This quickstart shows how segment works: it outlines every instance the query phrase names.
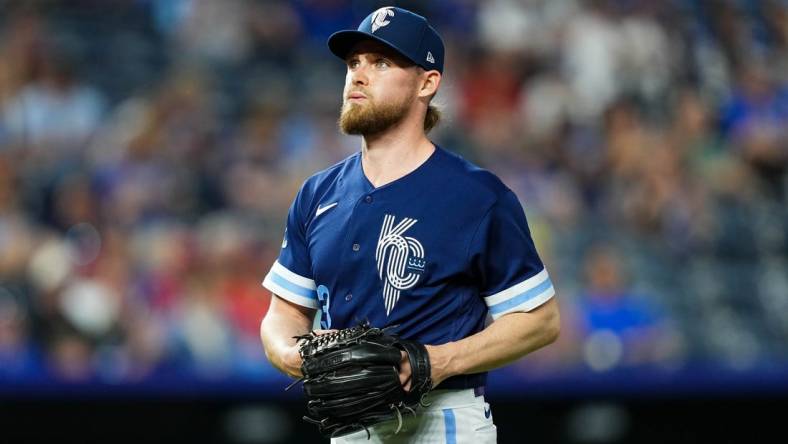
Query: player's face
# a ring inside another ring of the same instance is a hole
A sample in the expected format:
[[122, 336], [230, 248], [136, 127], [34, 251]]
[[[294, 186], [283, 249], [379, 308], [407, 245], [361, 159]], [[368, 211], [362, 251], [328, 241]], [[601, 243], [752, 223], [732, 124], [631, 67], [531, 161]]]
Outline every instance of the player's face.
[[363, 135], [376, 134], [382, 132], [401, 121], [412, 109], [416, 98], [419, 72], [417, 67], [389, 48], [375, 41], [363, 41], [355, 46], [346, 59], [347, 73], [343, 96], [343, 103], [339, 123], [341, 130], [347, 134]]

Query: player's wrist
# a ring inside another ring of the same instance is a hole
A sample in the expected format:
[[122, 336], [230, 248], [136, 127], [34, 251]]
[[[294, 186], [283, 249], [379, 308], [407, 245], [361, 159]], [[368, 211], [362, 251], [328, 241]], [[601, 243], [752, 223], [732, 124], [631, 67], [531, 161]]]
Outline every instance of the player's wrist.
[[302, 359], [300, 355], [298, 346], [292, 346], [288, 347], [284, 353], [282, 361], [284, 368], [283, 370], [289, 375], [293, 377], [301, 377], [302, 373], [301, 369]]
[[431, 377], [434, 388], [435, 387], [448, 378], [457, 374], [453, 366], [453, 358], [454, 354], [451, 350], [454, 343], [446, 343], [448, 344], [436, 345], [426, 345], [427, 351], [430, 358], [431, 373]]

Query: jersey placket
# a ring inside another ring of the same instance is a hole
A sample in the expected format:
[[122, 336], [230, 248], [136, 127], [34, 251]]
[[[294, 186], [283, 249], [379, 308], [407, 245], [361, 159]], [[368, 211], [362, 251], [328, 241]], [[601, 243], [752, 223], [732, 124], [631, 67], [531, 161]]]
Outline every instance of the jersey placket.
[[[376, 303], [378, 292], [373, 290], [378, 279], [374, 261], [375, 219], [374, 214], [376, 214], [374, 189], [363, 194], [355, 200], [353, 207], [345, 228], [346, 234], [340, 246], [341, 254], [339, 259], [336, 292], [332, 306], [337, 310], [336, 315], [344, 317], [359, 310], [360, 304], [366, 305]], [[351, 325], [357, 319], [346, 319]]]

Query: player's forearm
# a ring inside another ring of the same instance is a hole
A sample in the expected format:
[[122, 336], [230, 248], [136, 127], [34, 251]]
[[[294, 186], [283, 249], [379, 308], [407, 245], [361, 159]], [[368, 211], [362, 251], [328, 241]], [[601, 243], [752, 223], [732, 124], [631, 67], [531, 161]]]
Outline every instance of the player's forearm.
[[560, 318], [555, 297], [535, 310], [525, 313], [512, 313], [502, 316], [481, 332], [458, 341], [436, 346], [428, 346], [433, 372], [433, 378], [437, 383], [455, 375], [483, 372], [504, 366], [556, 340], [560, 329]]
[[301, 359], [297, 349], [295, 336], [303, 335], [309, 332], [312, 324], [308, 316], [295, 312], [284, 306], [285, 302], [274, 296], [272, 304], [261, 324], [261, 338], [266, 355], [273, 366], [292, 377], [301, 377]]

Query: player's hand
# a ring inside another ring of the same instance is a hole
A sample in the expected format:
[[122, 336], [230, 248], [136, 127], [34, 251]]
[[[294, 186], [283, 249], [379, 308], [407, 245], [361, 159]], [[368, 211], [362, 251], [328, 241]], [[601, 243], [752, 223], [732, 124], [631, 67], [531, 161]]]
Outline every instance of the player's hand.
[[409, 359], [407, 354], [405, 351], [401, 351], [401, 360], [399, 370], [399, 378], [405, 392], [410, 392], [412, 371]]
[[[299, 351], [300, 344], [298, 342], [289, 349], [284, 358], [284, 362], [287, 367], [287, 372], [290, 376], [298, 378], [302, 377], [301, 366], [303, 361]], [[337, 331], [336, 329], [322, 330], [314, 330], [314, 333], [319, 336], [325, 334]]]

